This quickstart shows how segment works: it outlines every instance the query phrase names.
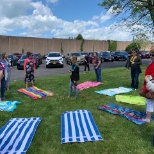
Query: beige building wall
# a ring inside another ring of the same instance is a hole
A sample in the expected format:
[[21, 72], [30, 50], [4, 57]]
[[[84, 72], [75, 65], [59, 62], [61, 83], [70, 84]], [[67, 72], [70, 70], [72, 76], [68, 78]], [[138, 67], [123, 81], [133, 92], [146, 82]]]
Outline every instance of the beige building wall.
[[[55, 51], [60, 52], [61, 52], [61, 47], [63, 50], [63, 54], [65, 54], [69, 52], [76, 52], [80, 51], [82, 41], [81, 40], [65, 39], [49, 39], [43, 38], [25, 37], [6, 36], [0, 36], [0, 52], [4, 52], [11, 53], [17, 52], [21, 53], [23, 48], [24, 52], [30, 51], [34, 52], [38, 52], [42, 54], [46, 54], [46, 53]], [[107, 51], [108, 49], [108, 42], [103, 40], [85, 40], [83, 44], [83, 51], [88, 51], [86, 52], [95, 51]], [[117, 41], [117, 50], [125, 50], [125, 48], [132, 42], [128, 41]], [[149, 50], [151, 46], [150, 42], [149, 45], [147, 45], [146, 49]]]

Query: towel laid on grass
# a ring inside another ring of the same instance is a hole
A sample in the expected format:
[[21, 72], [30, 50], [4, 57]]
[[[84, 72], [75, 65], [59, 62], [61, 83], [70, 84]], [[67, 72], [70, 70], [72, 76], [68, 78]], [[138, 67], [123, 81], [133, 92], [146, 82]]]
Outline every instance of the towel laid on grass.
[[115, 98], [116, 96], [116, 101], [124, 103], [126, 103], [138, 105], [145, 105], [146, 103], [146, 99], [145, 98], [140, 96], [126, 95], [116, 95]]
[[92, 116], [90, 112], [91, 111], [85, 110], [78, 110], [76, 111], [64, 112], [61, 116], [61, 143], [78, 142], [95, 141], [99, 140], [103, 140], [96, 125]]
[[98, 91], [95, 91], [96, 93], [110, 96], [113, 96], [117, 94], [123, 93], [127, 93], [133, 90], [131, 89], [133, 88], [118, 87], [120, 88], [114, 88], [106, 89]]
[[90, 88], [95, 87], [101, 84], [101, 82], [97, 82], [87, 81], [83, 83], [77, 85], [77, 89], [80, 90], [86, 89]]
[[16, 106], [16, 104], [20, 104], [22, 102], [16, 101], [0, 101], [0, 111], [14, 112], [13, 111], [15, 110]]
[[[146, 123], [146, 122], [142, 120], [146, 118], [146, 113], [145, 113], [138, 111], [132, 110], [134, 109], [126, 108], [122, 107], [115, 104], [109, 103], [110, 104], [100, 106], [100, 107], [97, 108], [104, 111], [106, 111], [115, 115], [119, 115], [126, 118], [127, 119], [135, 123], [135, 124], [142, 125]], [[153, 117], [152, 115], [151, 120], [154, 120], [154, 116]]]
[[11, 118], [0, 130], [0, 154], [25, 154], [28, 149], [30, 145], [37, 128], [41, 120], [41, 118], [40, 117], [36, 118], [32, 117], [34, 118]]
[[54, 93], [53, 92], [49, 92], [38, 88], [34, 86], [33, 87], [25, 88], [18, 89], [18, 92], [20, 92], [32, 98], [32, 99], [36, 99], [45, 98], [50, 96], [54, 96]]

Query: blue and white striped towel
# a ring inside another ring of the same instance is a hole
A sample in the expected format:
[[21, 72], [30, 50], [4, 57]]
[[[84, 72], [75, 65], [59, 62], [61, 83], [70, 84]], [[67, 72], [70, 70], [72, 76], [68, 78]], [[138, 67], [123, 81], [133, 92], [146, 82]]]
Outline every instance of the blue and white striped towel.
[[79, 142], [92, 141], [103, 140], [97, 127], [90, 112], [91, 111], [85, 110], [79, 110], [75, 111], [65, 112], [61, 115], [61, 143], [75, 142]]
[[0, 130], [0, 154], [25, 154], [28, 149], [30, 145], [36, 130], [42, 118], [36, 118], [32, 117], [34, 118], [11, 118]]

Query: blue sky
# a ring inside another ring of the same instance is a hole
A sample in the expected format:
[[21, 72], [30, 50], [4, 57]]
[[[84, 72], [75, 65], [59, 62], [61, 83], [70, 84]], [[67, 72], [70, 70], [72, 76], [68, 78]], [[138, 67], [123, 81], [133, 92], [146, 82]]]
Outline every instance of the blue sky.
[[1, 0], [0, 11], [0, 35], [15, 36], [35, 37], [44, 38], [75, 38], [78, 34], [82, 34], [84, 39], [103, 40], [129, 41], [132, 40], [132, 36], [126, 29], [126, 27], [121, 27], [113, 28], [114, 23], [116, 22], [116, 18], [111, 14], [111, 10], [105, 10], [97, 4], [101, 2], [101, 0], [43, 0], [39, 1], [35, 0]]

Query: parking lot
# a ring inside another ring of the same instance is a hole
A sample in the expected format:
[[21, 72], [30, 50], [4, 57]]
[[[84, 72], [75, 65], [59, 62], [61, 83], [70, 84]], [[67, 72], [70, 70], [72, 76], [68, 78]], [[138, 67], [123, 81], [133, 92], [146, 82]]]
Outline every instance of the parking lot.
[[[50, 76], [62, 74], [68, 74], [68, 70], [70, 70], [70, 65], [66, 64], [64, 64], [64, 68], [46, 68], [45, 61], [46, 60], [43, 60], [43, 64], [40, 65], [39, 68], [36, 69], [36, 73], [35, 75], [36, 79], [37, 77]], [[22, 70], [17, 70], [17, 67], [15, 66], [11, 68], [11, 81], [18, 80], [24, 80], [24, 71]], [[115, 61], [113, 62], [103, 62], [102, 66], [104, 70], [105, 69], [109, 68], [124, 67], [126, 62], [127, 61]], [[142, 59], [142, 63], [147, 65], [149, 64], [151, 60], [149, 59]], [[80, 65], [80, 72], [83, 72], [84, 70], [84, 66], [82, 65]], [[92, 64], [90, 64], [91, 71], [95, 71], [93, 70], [92, 69]]]

